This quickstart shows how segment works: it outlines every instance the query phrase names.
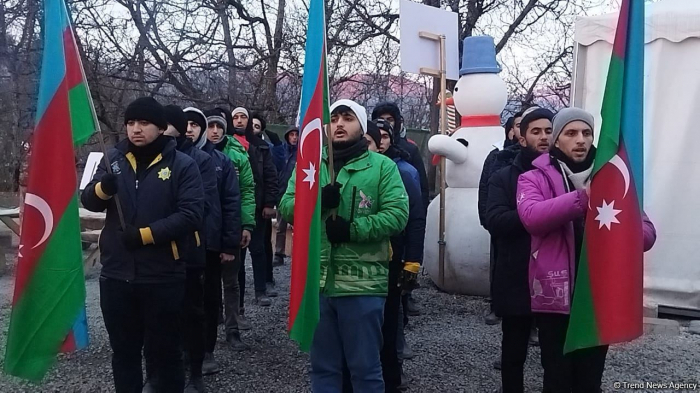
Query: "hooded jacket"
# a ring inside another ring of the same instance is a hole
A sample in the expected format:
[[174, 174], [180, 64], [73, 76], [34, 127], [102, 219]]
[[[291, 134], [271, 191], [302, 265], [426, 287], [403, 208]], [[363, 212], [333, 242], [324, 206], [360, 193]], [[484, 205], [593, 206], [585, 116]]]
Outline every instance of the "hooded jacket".
[[290, 179], [293, 175], [296, 164], [297, 156], [297, 145], [292, 145], [288, 143], [288, 136], [290, 132], [299, 130], [295, 127], [292, 127], [286, 131], [284, 136], [285, 142], [281, 145], [274, 148], [273, 153], [281, 158], [281, 162], [278, 168], [279, 190], [279, 198], [281, 199], [287, 188]]
[[423, 207], [422, 195], [420, 189], [420, 183], [418, 171], [401, 157], [392, 158], [396, 164], [408, 197], [409, 210], [408, 211], [408, 220], [405, 229], [398, 235], [391, 238], [392, 250], [402, 259], [406, 262], [413, 262], [422, 263], [423, 257], [425, 233], [426, 221], [426, 211]]
[[[391, 257], [390, 237], [399, 233], [405, 228], [408, 218], [408, 199], [396, 164], [389, 158], [377, 153], [366, 151], [359, 156], [351, 159], [337, 173], [337, 182], [342, 184], [340, 203], [336, 214], [351, 222], [350, 242], [332, 246], [328, 241], [325, 225], [321, 225], [321, 266], [320, 290], [325, 295], [331, 297], [366, 295], [375, 296], [386, 296], [388, 289], [388, 268]], [[280, 211], [287, 222], [293, 223], [295, 198], [295, 177], [291, 177], [289, 184], [279, 206]], [[324, 148], [319, 176], [319, 190], [330, 183], [327, 150]], [[322, 209], [321, 216], [323, 222], [331, 215], [331, 211]]]
[[478, 212], [481, 225], [488, 230], [486, 221], [487, 207], [489, 196], [489, 181], [492, 175], [499, 171], [499, 170], [512, 164], [515, 158], [521, 149], [520, 144], [515, 144], [499, 149], [498, 147], [490, 152], [485, 161], [480, 179], [478, 197]]
[[255, 194], [255, 183], [251, 166], [246, 150], [233, 136], [224, 135], [226, 142], [221, 152], [229, 158], [233, 163], [239, 183], [239, 188], [241, 195], [241, 216], [242, 228], [251, 231], [255, 228], [256, 223], [255, 218], [256, 207]]
[[274, 208], [277, 204], [279, 196], [279, 189], [277, 171], [273, 161], [271, 151], [269, 145], [261, 138], [252, 134], [245, 135], [250, 145], [248, 151], [249, 161], [252, 169], [255, 186], [255, 191], [256, 213], [261, 214], [263, 208]]
[[102, 267], [101, 275], [108, 278], [137, 283], [152, 283], [181, 281], [185, 279], [185, 263], [180, 252], [195, 247], [194, 232], [202, 227], [205, 199], [200, 172], [195, 161], [185, 154], [177, 151], [175, 141], [170, 140], [147, 168], [136, 173], [136, 159], [128, 149], [128, 140], [124, 140], [108, 151], [107, 156], [118, 183], [118, 194], [126, 224], [139, 228], [149, 228], [153, 243], [130, 251], [122, 241], [122, 229], [116, 205], [116, 198], [104, 195], [98, 185], [106, 170], [105, 163], [101, 161], [93, 178], [81, 195], [81, 201], [86, 209], [96, 212], [106, 211], [105, 225], [99, 240]]
[[207, 217], [207, 246], [210, 250], [233, 255], [237, 252], [241, 239], [241, 230], [242, 226], [241, 217], [241, 196], [237, 174], [231, 160], [221, 152], [217, 150], [211, 142], [207, 141], [202, 147], [202, 151], [210, 155], [215, 167], [220, 210], [220, 214]]
[[[588, 204], [588, 197], [585, 190], [566, 191], [563, 176], [553, 163], [554, 159], [546, 153], [532, 162], [535, 169], [520, 176], [518, 181], [517, 198], [518, 213], [523, 225], [532, 236], [529, 266], [529, 282], [531, 301], [532, 312], [569, 314], [576, 268], [576, 244], [573, 221], [585, 217]], [[642, 214], [644, 251], [651, 249], [656, 239], [655, 228], [647, 216]]]

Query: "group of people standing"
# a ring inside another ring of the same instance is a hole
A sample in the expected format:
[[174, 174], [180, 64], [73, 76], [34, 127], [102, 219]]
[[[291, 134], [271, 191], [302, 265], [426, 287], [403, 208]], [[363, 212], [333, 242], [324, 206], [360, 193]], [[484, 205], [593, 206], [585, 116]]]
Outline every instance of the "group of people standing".
[[[113, 354], [112, 367], [116, 392], [206, 392], [203, 376], [222, 371], [214, 355], [219, 325], [222, 320], [228, 349], [236, 351], [247, 350], [239, 331], [253, 328], [245, 316], [245, 258], [249, 251], [252, 263], [256, 306], [267, 307], [277, 295], [272, 266], [283, 264], [287, 226], [293, 223], [297, 127], [289, 127], [282, 140], [267, 129], [265, 119], [240, 107], [230, 111], [218, 107], [203, 111], [193, 107], [164, 106], [148, 96], [129, 103], [123, 116], [128, 137], [109, 151], [80, 197], [85, 209], [107, 213], [99, 243], [101, 255], [100, 303]], [[352, 101], [342, 100], [333, 105], [331, 126], [337, 182], [330, 184], [325, 151], [320, 176], [323, 212], [320, 320], [311, 353], [313, 391], [397, 391], [403, 387], [401, 365], [403, 338], [408, 293], [416, 286], [416, 277], [422, 260], [427, 202], [427, 176], [417, 147], [406, 139], [399, 107], [389, 103], [376, 107], [369, 122], [365, 108]], [[272, 221], [277, 218], [276, 250], [272, 250]], [[142, 359], [147, 367], [144, 383]]]
[[[594, 117], [586, 111], [576, 108], [561, 109], [556, 115], [547, 109], [533, 107], [517, 114], [507, 122], [505, 144], [491, 153], [483, 168], [479, 205], [483, 226], [490, 232], [492, 239], [492, 274], [491, 297], [495, 316], [501, 319], [502, 332], [501, 363], [502, 385], [497, 391], [507, 393], [524, 392], [523, 373], [532, 329], [536, 326], [541, 350], [541, 362], [544, 370], [543, 393], [600, 392], [608, 346], [601, 346], [578, 350], [565, 355], [564, 348], [574, 287], [574, 280], [583, 246], [585, 221], [588, 208], [591, 175], [595, 156], [594, 137]], [[655, 229], [648, 217], [643, 215], [644, 251], [650, 250], [656, 240]], [[540, 276], [544, 272], [558, 272], [555, 278]]]

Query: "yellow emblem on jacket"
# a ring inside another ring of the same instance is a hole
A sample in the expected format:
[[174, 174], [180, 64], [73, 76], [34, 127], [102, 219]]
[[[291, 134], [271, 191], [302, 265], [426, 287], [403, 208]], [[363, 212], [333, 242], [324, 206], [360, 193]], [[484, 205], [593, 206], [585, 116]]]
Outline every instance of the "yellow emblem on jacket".
[[169, 179], [171, 175], [171, 172], [169, 168], [167, 167], [165, 167], [158, 172], [158, 178], [164, 181]]

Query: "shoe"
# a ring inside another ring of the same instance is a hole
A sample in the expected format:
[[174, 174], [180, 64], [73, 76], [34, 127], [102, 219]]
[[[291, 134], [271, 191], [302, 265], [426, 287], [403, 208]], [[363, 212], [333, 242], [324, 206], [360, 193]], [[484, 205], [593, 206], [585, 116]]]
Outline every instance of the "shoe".
[[529, 345], [532, 346], [539, 346], [539, 341], [538, 332], [536, 328], [533, 328], [530, 333], [529, 341]]
[[145, 385], [143, 386], [142, 393], [156, 393], [155, 384], [155, 382], [150, 379], [147, 379]]
[[500, 359], [497, 360], [493, 362], [493, 368], [497, 370], [501, 370], [502, 368], [502, 363]]
[[271, 300], [266, 294], [265, 292], [258, 292], [260, 293], [256, 293], [255, 300], [257, 305], [264, 307], [268, 307], [271, 306], [272, 301]]
[[408, 296], [407, 307], [407, 312], [409, 316], [417, 316], [421, 314], [421, 312], [412, 296], [410, 295]]
[[226, 340], [230, 348], [234, 351], [239, 352], [248, 350], [249, 346], [247, 344], [243, 343], [240, 334], [240, 332], [236, 331], [231, 332], [227, 334]]
[[490, 312], [489, 314], [485, 316], [485, 323], [488, 325], [496, 325], [500, 323], [501, 322], [501, 318], [497, 317], [494, 312]]
[[407, 391], [409, 386], [409, 382], [408, 378], [402, 369], [401, 374], [401, 384], [398, 386], [398, 390], [401, 391]]
[[206, 353], [203, 361], [202, 370], [203, 375], [210, 375], [215, 374], [221, 371], [220, 365], [216, 361], [214, 357], [213, 353]]
[[238, 329], [241, 331], [247, 331], [252, 329], [252, 326], [249, 321], [245, 318], [243, 309], [241, 309], [239, 313], [238, 320]]
[[205, 393], [206, 391], [204, 383], [201, 377], [192, 377], [194, 378], [190, 378], [190, 380], [185, 387], [184, 392], [185, 393]]
[[266, 285], [266, 295], [269, 297], [277, 297], [279, 294], [277, 290], [275, 288], [275, 284], [271, 282], [268, 282]]
[[410, 360], [414, 358], [415, 356], [408, 342], [405, 342], [404, 345], [403, 352], [401, 358], [404, 360]]
[[277, 267], [285, 265], [284, 264], [284, 256], [282, 255], [275, 255], [273, 261], [273, 267]]

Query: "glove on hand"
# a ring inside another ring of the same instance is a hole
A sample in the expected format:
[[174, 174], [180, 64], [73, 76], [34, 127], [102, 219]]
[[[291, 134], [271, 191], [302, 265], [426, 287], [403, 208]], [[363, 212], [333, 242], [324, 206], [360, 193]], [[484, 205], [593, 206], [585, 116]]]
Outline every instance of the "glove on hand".
[[404, 267], [401, 273], [400, 280], [400, 287], [405, 291], [409, 291], [418, 287], [417, 282], [417, 277], [420, 270], [420, 264], [417, 262], [405, 262]]
[[127, 225], [125, 229], [122, 233], [122, 240], [128, 250], [134, 250], [143, 246], [144, 246], [143, 240], [139, 229], [131, 225]]
[[108, 173], [105, 173], [100, 180], [101, 189], [104, 193], [110, 196], [117, 194], [118, 190], [118, 184], [116, 175]]
[[329, 184], [325, 186], [321, 189], [322, 196], [321, 201], [323, 209], [333, 209], [339, 207], [341, 194], [340, 195], [340, 190], [343, 185], [337, 182], [333, 184]]
[[344, 243], [350, 241], [350, 234], [351, 222], [350, 222], [339, 216], [334, 219], [331, 217], [327, 218], [326, 223], [326, 231], [328, 240], [332, 244], [337, 244]]

